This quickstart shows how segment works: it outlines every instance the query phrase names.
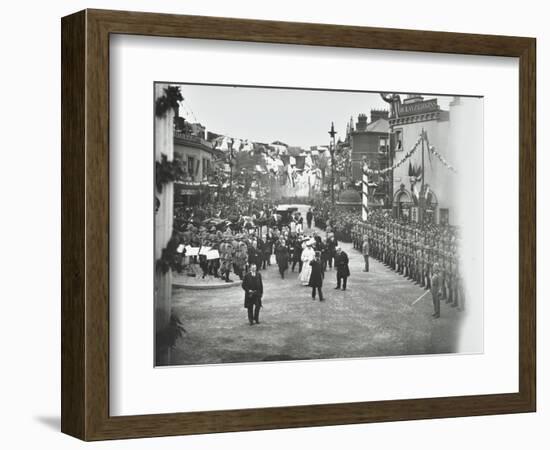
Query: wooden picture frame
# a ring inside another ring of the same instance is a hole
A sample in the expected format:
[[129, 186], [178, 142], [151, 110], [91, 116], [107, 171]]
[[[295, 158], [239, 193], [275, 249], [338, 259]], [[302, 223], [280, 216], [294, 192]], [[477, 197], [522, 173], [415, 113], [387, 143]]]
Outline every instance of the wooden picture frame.
[[[129, 438], [331, 425], [524, 412], [536, 411], [536, 136], [535, 109], [536, 39], [528, 38], [344, 26], [99, 10], [86, 10], [62, 18], [62, 352], [62, 432], [86, 440]], [[296, 406], [253, 409], [130, 416], [109, 416], [109, 36], [116, 33], [141, 35], [358, 48], [515, 57], [519, 58], [519, 180], [519, 392], [503, 394]]]

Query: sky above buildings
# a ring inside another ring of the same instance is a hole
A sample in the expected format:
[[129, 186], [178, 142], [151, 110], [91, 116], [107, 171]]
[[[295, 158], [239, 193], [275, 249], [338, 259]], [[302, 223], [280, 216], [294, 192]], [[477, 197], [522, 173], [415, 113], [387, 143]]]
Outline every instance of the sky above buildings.
[[[289, 145], [307, 148], [313, 145], [328, 145], [330, 138], [328, 132], [333, 121], [337, 134], [336, 138], [345, 139], [346, 127], [353, 115], [354, 125], [360, 113], [365, 113], [370, 120], [370, 109], [389, 109], [389, 105], [383, 101], [378, 93], [289, 89], [196, 85], [182, 84], [181, 89], [184, 98], [180, 110], [180, 115], [190, 122], [200, 122], [208, 131], [241, 139], [269, 143], [279, 140]], [[452, 97], [437, 97], [442, 108], [447, 109]], [[424, 98], [434, 98], [433, 94]]]

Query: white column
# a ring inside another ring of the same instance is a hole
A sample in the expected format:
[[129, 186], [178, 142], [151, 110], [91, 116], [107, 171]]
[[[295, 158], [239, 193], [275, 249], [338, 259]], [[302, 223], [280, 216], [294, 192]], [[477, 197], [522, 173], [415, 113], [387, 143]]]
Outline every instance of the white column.
[[368, 168], [366, 164], [363, 166], [362, 185], [362, 221], [366, 221], [368, 217], [368, 177], [367, 172]]
[[[166, 246], [172, 234], [173, 226], [173, 205], [174, 187], [172, 182], [164, 185], [160, 194], [155, 187], [155, 195], [160, 201], [160, 206], [155, 215], [155, 261], [161, 257], [162, 251]], [[172, 282], [172, 274], [170, 269], [166, 274], [158, 273], [155, 269], [155, 332], [164, 329], [169, 323], [171, 312]], [[174, 150], [173, 122], [174, 114], [173, 109], [169, 109], [163, 117], [155, 117], [155, 160], [160, 161], [163, 153], [169, 161], [173, 160]], [[170, 355], [169, 348], [159, 353], [156, 359], [159, 364], [169, 364]], [[155, 99], [162, 96], [167, 85], [156, 84], [155, 89]]]

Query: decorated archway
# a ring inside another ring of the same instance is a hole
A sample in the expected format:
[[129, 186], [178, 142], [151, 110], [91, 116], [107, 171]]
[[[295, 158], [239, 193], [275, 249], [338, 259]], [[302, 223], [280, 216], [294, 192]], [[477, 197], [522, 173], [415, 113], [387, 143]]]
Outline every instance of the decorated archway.
[[413, 200], [411, 195], [409, 191], [405, 189], [405, 185], [401, 184], [400, 189], [394, 194], [393, 201], [393, 209], [394, 217], [399, 219], [410, 220], [411, 214], [411, 209], [413, 205]]
[[423, 219], [423, 223], [439, 223], [438, 210], [439, 203], [436, 194], [430, 187], [427, 183], [420, 195], [421, 199], [421, 204], [424, 210]]

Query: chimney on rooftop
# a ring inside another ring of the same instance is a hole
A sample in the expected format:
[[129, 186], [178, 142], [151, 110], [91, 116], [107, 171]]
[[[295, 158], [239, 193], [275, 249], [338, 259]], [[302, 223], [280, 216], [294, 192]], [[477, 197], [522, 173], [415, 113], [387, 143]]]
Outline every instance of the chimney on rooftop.
[[386, 110], [371, 109], [370, 114], [371, 112], [371, 122], [374, 122], [380, 119], [383, 119], [388, 120], [389, 116], [389, 112]]
[[367, 115], [363, 113], [359, 114], [356, 127], [356, 131], [361, 132], [361, 131], [365, 131], [367, 126]]

